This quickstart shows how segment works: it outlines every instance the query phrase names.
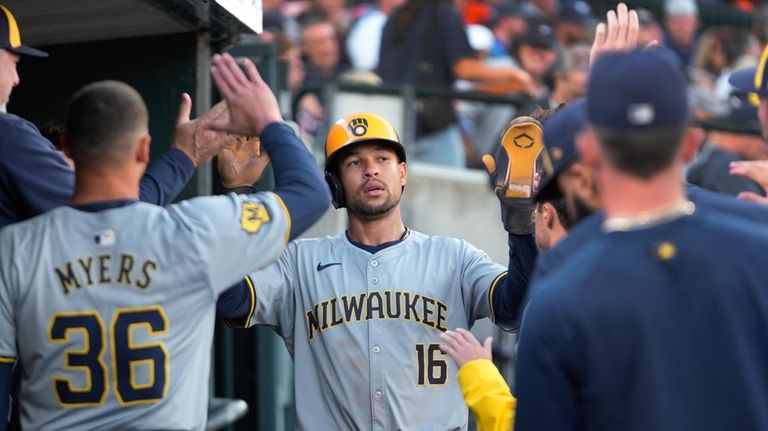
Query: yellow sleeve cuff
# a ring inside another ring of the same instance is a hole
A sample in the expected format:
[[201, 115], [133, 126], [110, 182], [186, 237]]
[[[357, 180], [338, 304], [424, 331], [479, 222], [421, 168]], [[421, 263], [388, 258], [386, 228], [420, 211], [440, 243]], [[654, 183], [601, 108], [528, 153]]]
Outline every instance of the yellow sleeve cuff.
[[512, 395], [508, 386], [496, 367], [491, 361], [484, 359], [479, 359], [465, 363], [458, 373], [457, 378], [466, 403], [475, 416], [479, 431], [491, 431], [512, 430], [513, 426], [516, 407], [516, 400]]

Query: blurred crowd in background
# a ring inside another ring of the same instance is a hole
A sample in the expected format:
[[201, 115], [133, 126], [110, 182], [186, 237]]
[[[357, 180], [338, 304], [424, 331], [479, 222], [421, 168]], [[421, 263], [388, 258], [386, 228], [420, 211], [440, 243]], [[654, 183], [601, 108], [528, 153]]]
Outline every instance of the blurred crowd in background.
[[[530, 106], [554, 107], [584, 95], [588, 76], [590, 47], [595, 26], [614, 2], [587, 2], [580, 0], [379, 0], [373, 3], [365, 0], [263, 0], [265, 32], [258, 38], [277, 44], [280, 55], [288, 64], [288, 83], [292, 96], [292, 111], [306, 141], [322, 139], [327, 120], [322, 92], [311, 86], [336, 80], [372, 84], [403, 84], [496, 94], [521, 94], [532, 99]], [[628, 3], [639, 11], [642, 45], [655, 40], [672, 49], [686, 66], [689, 79], [689, 92], [696, 119], [722, 121], [748, 129], [757, 122], [757, 108], [743, 97], [733, 94], [727, 79], [732, 70], [757, 64], [763, 47], [768, 43], [768, 6], [749, 1], [689, 0], [663, 0], [640, 5]], [[506, 125], [514, 116], [527, 114], [510, 105], [454, 101], [446, 118], [417, 118], [416, 142], [406, 142], [416, 161], [460, 167], [480, 167], [479, 158], [491, 148]], [[707, 134], [700, 159], [691, 168], [691, 175], [702, 182], [708, 181], [709, 164], [720, 161], [722, 151], [737, 159], [768, 159], [768, 149], [759, 136], [747, 133], [718, 131]], [[735, 25], [716, 18], [735, 15], [744, 18]], [[710, 19], [702, 19], [702, 10], [708, 10]], [[440, 111], [440, 106], [428, 105], [432, 112]]]

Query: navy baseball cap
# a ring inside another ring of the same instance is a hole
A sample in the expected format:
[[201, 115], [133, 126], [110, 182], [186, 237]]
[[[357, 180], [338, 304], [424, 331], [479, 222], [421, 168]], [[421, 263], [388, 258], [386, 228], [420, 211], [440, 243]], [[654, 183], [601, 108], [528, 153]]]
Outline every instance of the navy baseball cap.
[[18, 25], [11, 11], [4, 6], [0, 4], [0, 49], [5, 49], [16, 54], [37, 57], [49, 57], [46, 52], [30, 47], [22, 44]]
[[738, 70], [732, 73], [729, 77], [729, 83], [738, 91], [750, 94], [750, 101], [755, 105], [759, 105], [759, 97], [768, 97], [768, 70], [765, 69], [768, 67], [768, 46], [766, 46], [763, 51], [757, 66]]
[[651, 50], [636, 50], [618, 53], [608, 54], [598, 59], [593, 66], [587, 90], [587, 119], [593, 126], [614, 129], [640, 129], [650, 127], [670, 127], [687, 124], [689, 117], [686, 77], [681, 63], [670, 50], [662, 47]]
[[548, 177], [543, 178], [538, 192], [534, 200], [538, 202], [561, 198], [562, 194], [558, 186], [557, 177], [578, 159], [575, 147], [575, 139], [586, 123], [586, 112], [584, 99], [578, 99], [557, 111], [544, 121], [543, 128], [544, 149], [552, 163], [553, 171]]
[[591, 9], [588, 3], [582, 0], [575, 0], [577, 1], [567, 2], [562, 4], [558, 15], [558, 20], [572, 23], [584, 26], [592, 23], [594, 20], [591, 13]]
[[548, 24], [544, 22], [529, 22], [529, 28], [527, 33], [521, 36], [518, 42], [519, 45], [529, 45], [537, 48], [541, 48], [549, 50], [553, 50], [555, 48], [556, 44], [555, 36], [553, 28]]

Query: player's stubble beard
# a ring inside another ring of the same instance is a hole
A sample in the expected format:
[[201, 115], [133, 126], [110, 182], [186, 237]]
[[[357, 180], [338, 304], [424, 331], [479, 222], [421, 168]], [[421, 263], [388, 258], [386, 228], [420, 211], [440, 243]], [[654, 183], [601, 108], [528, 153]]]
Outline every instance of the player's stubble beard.
[[357, 198], [348, 200], [347, 208], [351, 213], [364, 220], [375, 220], [381, 218], [388, 213], [400, 203], [401, 194], [395, 197], [386, 189], [386, 198], [382, 203], [376, 204], [367, 204], [361, 199]]
[[567, 207], [569, 214], [573, 221], [574, 225], [591, 215], [594, 211], [587, 202], [582, 199], [578, 196], [572, 196], [572, 198], [567, 200]]

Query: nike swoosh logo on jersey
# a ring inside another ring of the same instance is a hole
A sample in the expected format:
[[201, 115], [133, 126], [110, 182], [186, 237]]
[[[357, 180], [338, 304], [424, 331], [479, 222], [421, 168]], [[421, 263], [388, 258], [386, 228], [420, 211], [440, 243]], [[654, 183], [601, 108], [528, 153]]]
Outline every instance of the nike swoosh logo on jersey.
[[320, 262], [319, 262], [317, 266], [317, 271], [319, 272], [329, 267], [337, 265], [341, 265], [341, 262], [331, 263], [324, 265]]

